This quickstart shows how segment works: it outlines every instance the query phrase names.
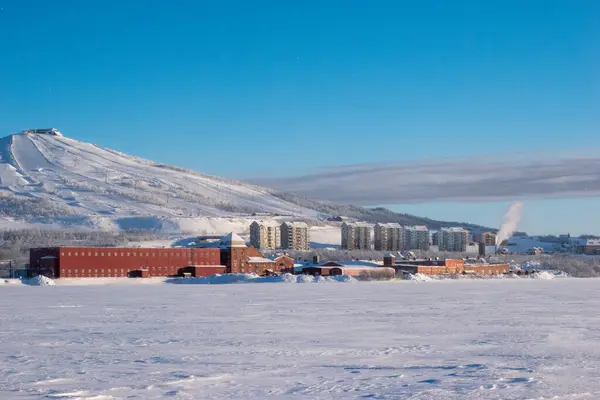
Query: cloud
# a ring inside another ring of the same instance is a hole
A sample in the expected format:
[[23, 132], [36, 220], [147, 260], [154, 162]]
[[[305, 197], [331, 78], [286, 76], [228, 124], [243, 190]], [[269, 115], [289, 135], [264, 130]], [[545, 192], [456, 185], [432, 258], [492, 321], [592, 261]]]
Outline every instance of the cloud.
[[420, 162], [407, 162], [380, 164], [359, 164], [327, 168], [304, 175], [271, 179], [249, 179], [254, 183], [317, 200], [325, 200], [341, 203], [362, 205], [403, 204], [422, 202], [465, 201], [495, 201], [540, 198], [562, 198], [600, 196], [600, 157], [594, 156], [546, 154], [532, 157], [519, 154], [515, 155], [499, 155], [469, 159]]

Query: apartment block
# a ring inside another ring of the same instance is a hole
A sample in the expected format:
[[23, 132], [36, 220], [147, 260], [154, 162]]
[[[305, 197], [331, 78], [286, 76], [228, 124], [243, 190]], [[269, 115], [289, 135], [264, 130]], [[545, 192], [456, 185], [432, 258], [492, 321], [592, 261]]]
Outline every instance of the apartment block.
[[254, 221], [250, 226], [250, 241], [251, 245], [258, 249], [277, 249], [281, 246], [280, 235], [281, 230], [278, 223], [274, 221]]
[[404, 228], [404, 250], [428, 250], [430, 246], [431, 238], [430, 232], [426, 226], [410, 226]]
[[398, 251], [404, 249], [404, 228], [399, 223], [377, 223], [374, 227], [374, 244], [375, 250], [384, 251]]
[[296, 250], [309, 250], [310, 248], [308, 236], [308, 225], [303, 222], [283, 222], [280, 227], [280, 232], [281, 246], [283, 249]]
[[480, 238], [480, 243], [484, 243], [487, 246], [495, 246], [496, 244], [496, 240], [497, 234], [493, 232], [482, 232]]
[[372, 250], [374, 243], [374, 224], [363, 222], [349, 222], [351, 223], [344, 222], [341, 227], [341, 248], [348, 250]]
[[467, 247], [469, 243], [469, 231], [461, 227], [453, 227], [449, 228], [441, 228], [438, 233], [438, 237], [439, 247], [440, 251], [463, 252], [467, 252]]

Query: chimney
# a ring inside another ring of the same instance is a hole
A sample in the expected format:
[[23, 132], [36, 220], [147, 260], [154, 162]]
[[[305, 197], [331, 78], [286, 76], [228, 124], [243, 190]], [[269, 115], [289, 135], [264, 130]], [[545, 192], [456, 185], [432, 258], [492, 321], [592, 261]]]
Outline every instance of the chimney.
[[388, 267], [396, 265], [395, 264], [395, 256], [392, 254], [390, 253], [386, 253], [384, 257], [384, 266]]

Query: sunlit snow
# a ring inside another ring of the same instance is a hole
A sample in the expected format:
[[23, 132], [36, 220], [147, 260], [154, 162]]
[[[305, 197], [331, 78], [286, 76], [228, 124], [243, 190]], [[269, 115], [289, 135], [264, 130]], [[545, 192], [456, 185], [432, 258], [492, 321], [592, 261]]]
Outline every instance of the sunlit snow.
[[71, 399], [173, 398], [178, 399], [361, 399], [600, 399], [600, 295], [598, 279], [567, 279], [457, 280], [420, 282], [292, 284], [173, 285], [45, 286], [3, 285], [0, 289], [0, 399], [64, 398]]

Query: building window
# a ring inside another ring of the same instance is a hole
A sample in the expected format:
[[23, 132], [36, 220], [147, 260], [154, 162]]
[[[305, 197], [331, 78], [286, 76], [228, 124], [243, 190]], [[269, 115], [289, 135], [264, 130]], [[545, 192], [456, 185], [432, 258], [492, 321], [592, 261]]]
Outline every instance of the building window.
[[124, 255], [123, 251], [121, 254], [122, 258]]
[[127, 254], [128, 258], [130, 255], [129, 251]]
[[111, 252], [108, 252], [107, 255], [108, 256], [110, 257], [111, 256]]
[[63, 252], [62, 251], [61, 256], [65, 256], [65, 253]]
[[77, 256], [78, 256], [78, 252], [75, 252], [74, 255]]
[[101, 252], [101, 256], [103, 257], [104, 256], [104, 252]]
[[118, 253], [116, 252], [115, 251], [114, 256], [118, 256]]
[[96, 253], [93, 255], [98, 256], [98, 252], [94, 252]]
[[71, 256], [71, 252], [68, 252], [68, 256]]
[[88, 252], [88, 256], [91, 256], [93, 254], [90, 252]]

